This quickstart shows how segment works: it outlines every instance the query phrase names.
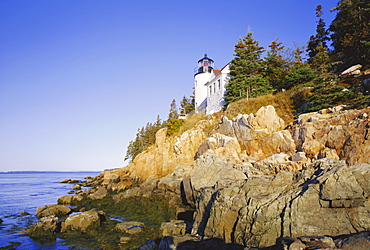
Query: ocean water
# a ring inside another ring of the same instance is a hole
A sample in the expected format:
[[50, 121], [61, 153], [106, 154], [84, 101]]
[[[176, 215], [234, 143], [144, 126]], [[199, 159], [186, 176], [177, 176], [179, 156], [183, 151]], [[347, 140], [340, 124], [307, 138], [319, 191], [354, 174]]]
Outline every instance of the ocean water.
[[[38, 207], [49, 204], [56, 204], [59, 197], [67, 194], [74, 184], [57, 183], [66, 179], [84, 180], [84, 177], [88, 176], [95, 177], [100, 172], [0, 172], [0, 218], [4, 222], [0, 226], [0, 249], [14, 249], [21, 250], [25, 249], [29, 250], [38, 249], [77, 249], [73, 246], [69, 246], [64, 244], [63, 240], [59, 239], [55, 242], [46, 244], [34, 241], [26, 235], [21, 232], [29, 228], [38, 221], [35, 214]], [[29, 215], [22, 215], [22, 211], [29, 213]]]

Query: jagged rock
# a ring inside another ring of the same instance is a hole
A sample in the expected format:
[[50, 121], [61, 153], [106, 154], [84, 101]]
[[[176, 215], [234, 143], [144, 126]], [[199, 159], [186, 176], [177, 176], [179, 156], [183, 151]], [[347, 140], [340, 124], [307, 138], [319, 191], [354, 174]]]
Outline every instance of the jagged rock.
[[144, 223], [140, 222], [131, 221], [129, 222], [125, 222], [119, 223], [115, 226], [115, 230], [123, 232], [130, 234], [140, 234], [142, 231], [144, 227]]
[[109, 188], [113, 191], [121, 191], [125, 190], [131, 186], [132, 186], [133, 182], [130, 180], [123, 180], [115, 184], [109, 186]]
[[293, 154], [295, 151], [295, 146], [294, 141], [289, 131], [284, 130], [285, 124], [281, 118], [277, 116], [276, 112], [273, 106], [269, 106], [265, 107], [261, 107], [254, 116], [253, 114], [247, 115], [239, 115], [232, 121], [225, 117], [224, 116], [219, 126], [216, 130], [217, 132], [237, 139], [241, 147], [241, 150], [245, 150], [247, 155], [260, 159], [273, 154], [282, 153]]
[[91, 210], [88, 211], [68, 217], [62, 224], [61, 232], [70, 231], [79, 231], [84, 233], [88, 230], [94, 229], [98, 229], [102, 224], [105, 221], [107, 221], [107, 217], [103, 211]]
[[93, 200], [103, 199], [108, 193], [108, 190], [104, 187], [106, 186], [99, 186], [95, 192], [88, 195], [89, 198]]
[[70, 205], [76, 202], [78, 202], [82, 200], [83, 198], [83, 196], [79, 194], [75, 195], [65, 195], [58, 198], [58, 204]]
[[42, 238], [44, 239], [53, 237], [54, 233], [59, 231], [58, 220], [57, 216], [51, 215], [46, 217], [42, 217], [36, 224], [32, 226], [28, 232], [28, 235], [32, 238]]
[[343, 105], [330, 109], [330, 113], [324, 114], [319, 114], [318, 112], [303, 114], [299, 116], [297, 121], [292, 130], [292, 134], [298, 151], [305, 152], [307, 157], [317, 159], [324, 157], [329, 157], [335, 159], [345, 160], [349, 166], [368, 162], [368, 155], [370, 155], [370, 142], [369, 138], [370, 118], [370, 108], [359, 110], [349, 110]]
[[38, 208], [36, 212], [36, 216], [39, 217], [46, 217], [51, 215], [60, 216], [65, 216], [71, 213], [72, 212], [70, 208], [62, 205], [52, 204], [50, 205], [46, 205]]
[[185, 235], [186, 233], [186, 227], [187, 227], [186, 223], [182, 220], [176, 220], [174, 221], [161, 223], [161, 225], [160, 229], [162, 233], [162, 236], [172, 236]]
[[239, 155], [241, 152], [241, 148], [239, 144], [237, 139], [233, 137], [231, 137], [217, 133], [215, 133], [210, 137], [203, 141], [201, 145], [199, 147], [196, 157], [197, 158], [206, 152], [210, 152], [209, 153], [228, 157], [236, 161], [240, 161]]
[[370, 204], [368, 192], [370, 179], [366, 179], [370, 172], [370, 164], [363, 164], [349, 167], [343, 162], [337, 162], [327, 159], [323, 159], [312, 164], [312, 166], [299, 172], [280, 172], [275, 175], [266, 175], [239, 181], [219, 182], [214, 187], [202, 188], [197, 193], [195, 218], [192, 233], [223, 239], [227, 242], [235, 242], [249, 247], [266, 246], [274, 244], [276, 238], [282, 235], [292, 237], [316, 235], [335, 235], [370, 230], [370, 221], [367, 216], [370, 211]]
[[195, 127], [186, 131], [179, 137], [169, 139], [167, 136], [167, 130], [166, 128], [159, 130], [156, 134], [156, 140], [155, 144], [142, 153], [137, 156], [127, 168], [128, 172], [130, 172], [132, 176], [136, 177], [143, 181], [150, 177], [161, 178], [173, 172], [176, 166], [181, 164], [193, 162], [195, 156], [201, 143], [208, 137], [207, 129], [216, 125], [218, 121], [214, 116], [210, 116], [206, 119], [201, 121], [196, 124]]

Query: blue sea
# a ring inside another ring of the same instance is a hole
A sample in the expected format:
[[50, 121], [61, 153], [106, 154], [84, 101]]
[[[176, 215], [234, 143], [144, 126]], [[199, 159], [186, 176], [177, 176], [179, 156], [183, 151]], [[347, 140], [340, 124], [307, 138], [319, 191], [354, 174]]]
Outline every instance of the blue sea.
[[[0, 218], [3, 222], [0, 226], [0, 249], [15, 249], [19, 250], [24, 249], [30, 250], [37, 249], [77, 249], [73, 246], [69, 246], [64, 244], [63, 240], [59, 239], [55, 242], [46, 244], [35, 242], [25, 234], [21, 232], [29, 228], [39, 220], [35, 216], [36, 209], [41, 206], [49, 204], [56, 204], [59, 197], [65, 195], [70, 191], [73, 184], [61, 183], [57, 183], [66, 179], [83, 180], [87, 176], [96, 177], [100, 172], [0, 172]], [[28, 215], [21, 214], [22, 210], [30, 214]]]

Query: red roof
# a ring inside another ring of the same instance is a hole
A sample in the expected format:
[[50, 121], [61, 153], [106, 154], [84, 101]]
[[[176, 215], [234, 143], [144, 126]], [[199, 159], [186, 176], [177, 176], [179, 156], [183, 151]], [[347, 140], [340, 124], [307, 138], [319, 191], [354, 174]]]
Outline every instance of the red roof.
[[222, 71], [220, 70], [216, 70], [214, 69], [213, 71], [216, 76], [218, 74]]
[[227, 66], [230, 64], [226, 64], [221, 70], [217, 70], [213, 69], [214, 74], [217, 75]]

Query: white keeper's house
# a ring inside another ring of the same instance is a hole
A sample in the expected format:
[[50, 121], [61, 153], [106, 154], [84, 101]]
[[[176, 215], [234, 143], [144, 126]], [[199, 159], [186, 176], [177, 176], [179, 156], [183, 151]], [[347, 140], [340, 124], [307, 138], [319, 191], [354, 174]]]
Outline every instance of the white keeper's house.
[[195, 108], [196, 112], [203, 112], [207, 114], [207, 115], [212, 114], [221, 110], [225, 103], [224, 95], [226, 90], [226, 86], [230, 78], [229, 64], [225, 65], [221, 70], [214, 69], [214, 61], [206, 56], [208, 55], [206, 53], [203, 58], [198, 61], [198, 67], [195, 69], [194, 82]]

